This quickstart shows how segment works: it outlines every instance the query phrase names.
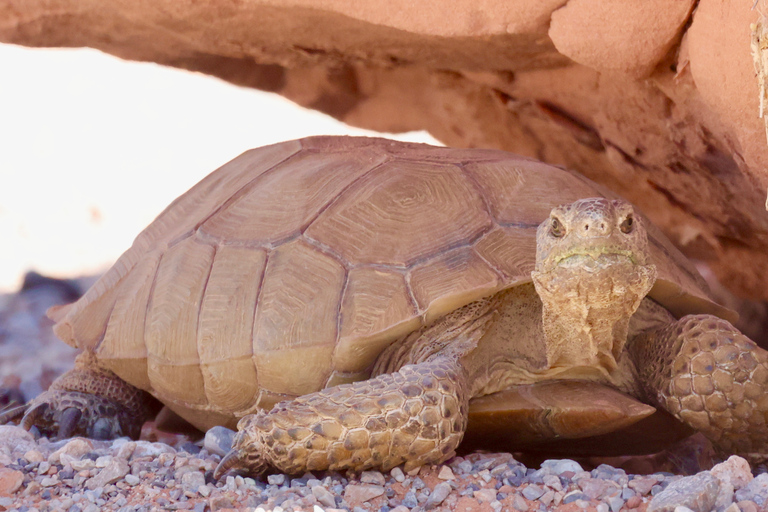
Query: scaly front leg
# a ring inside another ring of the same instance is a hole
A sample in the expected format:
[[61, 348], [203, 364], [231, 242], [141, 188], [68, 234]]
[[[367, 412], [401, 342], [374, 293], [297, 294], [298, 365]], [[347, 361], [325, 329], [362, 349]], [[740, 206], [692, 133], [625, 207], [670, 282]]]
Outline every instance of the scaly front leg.
[[357, 471], [375, 467], [385, 470], [404, 463], [407, 470], [421, 465], [439, 463], [451, 457], [462, 439], [467, 423], [468, 400], [466, 378], [462, 366], [454, 356], [437, 355], [424, 362], [402, 367], [398, 372], [381, 375], [370, 380], [333, 387], [278, 404], [269, 413], [261, 412], [241, 418], [232, 449], [219, 465], [215, 473], [216, 479], [230, 469], [241, 469], [258, 475], [271, 468], [295, 475], [306, 471], [351, 469]]
[[768, 354], [726, 321], [710, 315], [689, 315], [666, 327], [643, 333], [631, 340], [629, 348], [648, 398], [712, 440], [717, 448], [728, 453], [736, 453], [757, 462], [768, 460]]

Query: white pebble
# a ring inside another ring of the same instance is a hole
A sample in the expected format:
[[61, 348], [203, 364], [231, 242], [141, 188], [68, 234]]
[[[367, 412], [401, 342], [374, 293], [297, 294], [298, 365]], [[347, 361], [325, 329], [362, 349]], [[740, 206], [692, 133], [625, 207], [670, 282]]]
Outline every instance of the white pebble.
[[391, 476], [398, 482], [402, 483], [405, 479], [405, 475], [400, 467], [394, 467], [390, 472]]
[[86, 458], [79, 460], [71, 460], [70, 464], [74, 471], [79, 471], [88, 470], [94, 468], [95, 464], [93, 460]]
[[57, 477], [46, 477], [41, 480], [40, 485], [43, 487], [51, 487], [57, 485], [59, 481]]
[[311, 488], [312, 494], [318, 502], [327, 507], [334, 508], [336, 507], [334, 495], [324, 487], [320, 485], [317, 485]]
[[45, 457], [43, 455], [39, 450], [28, 450], [23, 454], [24, 459], [31, 463], [38, 463], [43, 461]]
[[109, 465], [112, 460], [112, 456], [101, 456], [96, 459], [95, 466], [101, 468], [103, 468]]
[[68, 465], [71, 469], [71, 463], [77, 459], [73, 456], [65, 453], [61, 453], [59, 457], [60, 464], [66, 468]]

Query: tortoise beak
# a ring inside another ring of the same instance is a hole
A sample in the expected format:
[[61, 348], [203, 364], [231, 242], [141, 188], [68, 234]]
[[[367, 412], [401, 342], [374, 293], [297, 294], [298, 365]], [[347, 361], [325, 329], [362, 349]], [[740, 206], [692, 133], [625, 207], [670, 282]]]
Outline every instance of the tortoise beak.
[[242, 468], [242, 461], [239, 452], [232, 448], [220, 462], [213, 473], [214, 480], [219, 480], [228, 470], [235, 468]]

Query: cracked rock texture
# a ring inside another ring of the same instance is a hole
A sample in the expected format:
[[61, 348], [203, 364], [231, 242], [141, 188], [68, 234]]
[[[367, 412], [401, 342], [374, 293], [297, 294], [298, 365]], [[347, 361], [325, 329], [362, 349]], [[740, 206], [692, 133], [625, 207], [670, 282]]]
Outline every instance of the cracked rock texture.
[[350, 124], [383, 131], [426, 129], [449, 146], [501, 148], [572, 168], [615, 190], [640, 206], [688, 255], [707, 262], [724, 284], [744, 297], [768, 299], [768, 218], [764, 205], [768, 174], [768, 149], [763, 121], [758, 118], [759, 90], [750, 50], [751, 25], [768, 9], [760, 4], [753, 10], [751, 1], [709, 0], [471, 0], [376, 1], [368, 0], [208, 0], [0, 0], [0, 41], [31, 46], [89, 46], [128, 59], [149, 61], [207, 73], [241, 85], [277, 92], [302, 105], [330, 114]]

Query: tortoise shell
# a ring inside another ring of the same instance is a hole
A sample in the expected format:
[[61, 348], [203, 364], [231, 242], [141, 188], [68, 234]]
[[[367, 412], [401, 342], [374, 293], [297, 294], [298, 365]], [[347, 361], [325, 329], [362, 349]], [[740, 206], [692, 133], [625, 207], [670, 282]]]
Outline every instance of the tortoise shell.
[[[101, 363], [126, 381], [149, 392], [201, 430], [220, 423], [232, 427], [241, 416], [280, 401], [337, 384], [368, 378], [374, 361], [386, 346], [426, 323], [472, 301], [529, 280], [534, 265], [536, 229], [554, 206], [587, 197], [616, 196], [576, 173], [498, 150], [453, 149], [374, 138], [314, 137], [250, 150], [215, 171], [171, 204], [136, 239], [134, 243], [79, 301], [52, 312], [57, 335], [69, 344], [95, 353]], [[646, 223], [659, 278], [650, 295], [677, 316], [705, 312], [728, 318], [730, 312], [710, 301], [705, 283], [685, 257], [655, 228]]]

